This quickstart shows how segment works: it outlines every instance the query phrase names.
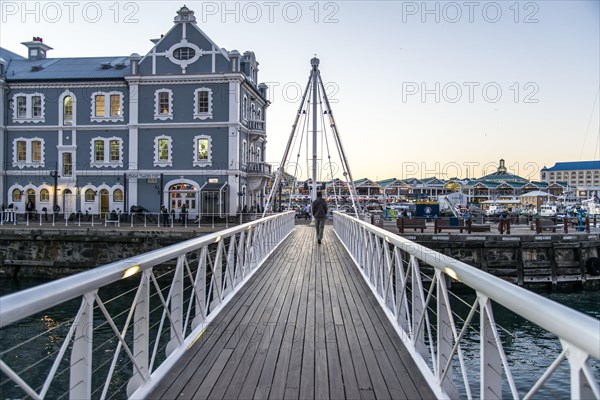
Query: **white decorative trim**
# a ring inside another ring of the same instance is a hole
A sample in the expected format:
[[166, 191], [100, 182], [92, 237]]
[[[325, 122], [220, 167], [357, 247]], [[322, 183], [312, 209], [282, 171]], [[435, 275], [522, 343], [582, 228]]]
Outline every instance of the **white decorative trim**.
[[[13, 159], [12, 166], [21, 169], [26, 168], [24, 167], [39, 168], [44, 167], [45, 163], [45, 140], [39, 137], [29, 138], [20, 137], [13, 139]], [[41, 141], [41, 157], [40, 161], [33, 162], [32, 157], [32, 141]], [[26, 161], [19, 161], [17, 151], [17, 142], [22, 141], [26, 142]]]
[[[90, 122], [124, 122], [124, 97], [123, 93], [118, 91], [104, 92], [99, 91], [91, 94], [91, 107]], [[120, 107], [121, 112], [120, 116], [111, 116], [110, 111], [111, 107], [110, 100], [111, 95], [119, 95]], [[95, 116], [96, 102], [96, 95], [104, 95], [104, 101], [105, 107], [104, 112], [104, 116]]]
[[247, 121], [248, 119], [248, 100], [246, 95], [244, 93], [242, 104], [242, 120]]
[[[201, 167], [212, 166], [212, 137], [205, 135], [198, 135], [194, 137], [193, 154], [193, 166]], [[198, 139], [208, 139], [208, 160], [197, 160], [198, 148]]]
[[[98, 168], [105, 167], [109, 167], [114, 168], [119, 167], [123, 167], [123, 138], [114, 136], [109, 138], [99, 137], [95, 137], [91, 139], [90, 148], [90, 166]], [[115, 140], [119, 141], [119, 161], [115, 162], [110, 160], [110, 141]], [[95, 152], [94, 145], [96, 141], [104, 141], [104, 161], [95, 161]]]
[[[168, 120], [173, 120], [173, 91], [170, 89], [163, 88], [155, 91], [154, 102], [154, 119], [163, 121]], [[159, 99], [160, 97], [160, 93], [164, 93], [162, 92], [167, 92], [169, 97], [168, 96], [169, 108], [169, 113], [164, 114], [160, 112], [160, 103]]]
[[[182, 70], [182, 73], [186, 73], [187, 66], [197, 61], [203, 54], [205, 52], [193, 43], [189, 42], [184, 38], [179, 42], [175, 44], [169, 49], [164, 53], [165, 55], [171, 62], [180, 66]], [[192, 58], [185, 60], [181, 60], [174, 57], [174, 51], [180, 48], [191, 48], [196, 52]]]
[[[212, 113], [213, 109], [212, 105], [213, 101], [213, 94], [211, 89], [204, 87], [199, 87], [194, 92], [194, 101], [193, 118], [203, 120], [208, 119], [213, 117]], [[208, 112], [201, 112], [203, 113], [198, 112], [198, 97], [200, 92], [208, 92]]]
[[[163, 135], [155, 137], [154, 144], [154, 167], [172, 167], [172, 137]], [[159, 140], [164, 139], [168, 140], [168, 160], [159, 160]]]
[[[45, 122], [45, 95], [41, 93], [38, 92], [34, 93], [18, 93], [14, 94], [12, 98], [13, 116], [13, 123], [26, 123], [30, 122], [35, 123]], [[33, 117], [33, 97], [38, 96], [41, 98], [41, 115], [37, 117]], [[25, 117], [19, 117], [17, 113], [18, 113], [18, 109], [17, 98], [25, 96], [26, 104]]]

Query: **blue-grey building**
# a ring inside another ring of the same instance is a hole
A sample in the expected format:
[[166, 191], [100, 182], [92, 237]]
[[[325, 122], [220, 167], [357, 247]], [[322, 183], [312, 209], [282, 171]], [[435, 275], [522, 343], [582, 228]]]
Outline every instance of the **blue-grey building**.
[[2, 204], [23, 210], [30, 200], [37, 211], [59, 209], [67, 216], [77, 212], [96, 214], [112, 211], [125, 211], [135, 204], [157, 213], [162, 205], [178, 213], [185, 203], [191, 217], [214, 214], [226, 216], [262, 203], [264, 185], [270, 173], [270, 166], [264, 162], [266, 141], [267, 86], [258, 82], [258, 63], [253, 52], [228, 51], [216, 45], [198, 26], [193, 12], [184, 6], [178, 11], [172, 28], [159, 39], [151, 40], [155, 44], [145, 56], [74, 58], [50, 58], [46, 55], [53, 49], [37, 37], [23, 43], [27, 48], [27, 58], [0, 48], [0, 155]]

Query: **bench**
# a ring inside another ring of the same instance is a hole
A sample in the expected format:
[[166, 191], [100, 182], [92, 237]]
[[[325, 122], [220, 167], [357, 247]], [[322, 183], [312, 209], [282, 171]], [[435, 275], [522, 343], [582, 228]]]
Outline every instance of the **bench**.
[[463, 219], [459, 219], [457, 225], [451, 225], [450, 219], [438, 218], [434, 220], [434, 233], [441, 233], [443, 229], [448, 230], [459, 230], [461, 234], [465, 230], [471, 230], [466, 225], [465, 227]]
[[404, 233], [404, 230], [412, 228], [415, 232], [419, 228], [422, 234], [426, 227], [426, 223], [425, 219], [410, 219], [402, 217], [398, 217], [396, 221], [397, 226], [399, 230], [399, 233]]
[[551, 231], [556, 234], [556, 231], [557, 227], [561, 227], [556, 224], [556, 220], [554, 219], [537, 219], [533, 222], [532, 226], [532, 230], [533, 229], [537, 232], [535, 233], [540, 233], [543, 231]]

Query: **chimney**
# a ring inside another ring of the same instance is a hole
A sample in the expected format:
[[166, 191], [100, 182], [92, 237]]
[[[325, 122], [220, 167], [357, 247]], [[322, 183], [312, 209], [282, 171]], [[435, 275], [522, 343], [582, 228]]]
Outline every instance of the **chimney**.
[[229, 57], [231, 61], [231, 71], [234, 72], [239, 72], [240, 70], [240, 53], [236, 50], [232, 50], [232, 51], [228, 53]]
[[140, 55], [136, 53], [132, 53], [130, 56], [130, 60], [131, 72], [132, 75], [138, 75], [139, 63], [141, 59]]
[[51, 47], [43, 43], [43, 39], [40, 37], [33, 37], [32, 41], [20, 43], [24, 45], [28, 48], [28, 61], [34, 61], [46, 59], [46, 54], [48, 50], [52, 50]]

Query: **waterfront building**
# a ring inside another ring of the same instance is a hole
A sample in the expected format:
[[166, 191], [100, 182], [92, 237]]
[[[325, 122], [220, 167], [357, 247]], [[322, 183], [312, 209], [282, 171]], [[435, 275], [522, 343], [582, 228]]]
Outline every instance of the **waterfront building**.
[[67, 217], [75, 213], [94, 214], [129, 211], [135, 205], [157, 213], [162, 205], [177, 214], [185, 204], [191, 218], [201, 215], [233, 216], [246, 205], [262, 204], [265, 183], [272, 170], [264, 161], [266, 141], [267, 85], [258, 83], [258, 63], [254, 52], [228, 51], [220, 47], [199, 28], [193, 11], [184, 6], [178, 11], [170, 31], [153, 41], [153, 47], [144, 55], [80, 58], [48, 58], [51, 47], [38, 37], [23, 43], [27, 50], [27, 58], [5, 49], [0, 49], [0, 162], [3, 172], [0, 181], [1, 204], [23, 210], [29, 201], [38, 212], [58, 210]]
[[575, 190], [578, 197], [585, 199], [600, 196], [600, 160], [592, 161], [557, 162], [554, 166], [548, 168], [544, 166], [540, 172], [540, 180], [550, 184], [559, 184], [566, 185]]

